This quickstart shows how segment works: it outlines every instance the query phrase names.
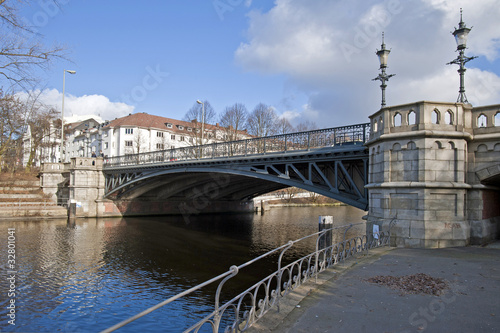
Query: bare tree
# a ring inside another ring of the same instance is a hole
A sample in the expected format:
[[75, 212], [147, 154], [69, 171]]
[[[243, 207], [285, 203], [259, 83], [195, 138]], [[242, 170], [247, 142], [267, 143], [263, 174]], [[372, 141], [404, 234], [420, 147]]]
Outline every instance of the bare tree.
[[[0, 0], [0, 21], [2, 32], [2, 36], [0, 40], [0, 75], [12, 86], [18, 86], [24, 88], [30, 86], [36, 82], [36, 78], [33, 71], [38, 68], [47, 69], [51, 62], [57, 58], [63, 58], [64, 49], [60, 47], [47, 48], [41, 43], [39, 34], [35, 33], [21, 17], [19, 13], [20, 8], [23, 2], [29, 3], [28, 1]], [[53, 1], [56, 6], [58, 1]]]
[[297, 124], [296, 131], [298, 132], [302, 132], [314, 130], [319, 128], [318, 127], [314, 122], [308, 121], [303, 121], [305, 122], [301, 122], [298, 126]]
[[247, 119], [247, 128], [250, 134], [260, 137], [268, 136], [273, 135], [277, 133], [277, 116], [272, 108], [260, 102], [254, 109]]
[[308, 197], [310, 202], [313, 203], [317, 203], [320, 197], [320, 194], [319, 194], [315, 192], [310, 192], [312, 191], [308, 192]]
[[138, 154], [139, 154], [144, 151], [143, 147], [146, 142], [148, 141], [144, 134], [140, 129], [141, 128], [137, 128], [135, 132], [136, 132], [133, 139], [133, 144], [135, 149], [135, 153]]
[[282, 200], [288, 202], [286, 203], [291, 203], [292, 200], [301, 190], [295, 187], [289, 187], [275, 193], [277, 194], [275, 195]]
[[293, 132], [294, 130], [293, 126], [290, 123], [287, 118], [282, 117], [277, 120], [277, 134], [285, 134]]
[[[196, 102], [191, 108], [184, 116], [184, 120], [191, 123], [192, 130], [188, 132], [191, 139], [187, 142], [194, 146], [205, 144], [209, 141], [211, 137], [215, 137], [216, 133], [212, 133], [209, 129], [211, 126], [206, 124], [211, 124], [215, 121], [216, 117], [216, 113], [215, 111], [208, 101], [204, 101], [203, 105]], [[202, 134], [202, 130], [204, 130], [205, 134]]]
[[15, 142], [22, 137], [24, 122], [24, 111], [22, 102], [16, 97], [12, 95], [4, 95], [0, 89], [0, 168], [8, 168], [12, 166], [5, 166], [4, 157], [10, 154], [9, 151], [15, 146]]
[[219, 121], [224, 135], [223, 141], [235, 141], [240, 139], [239, 133], [243, 128], [247, 120], [248, 116], [248, 112], [244, 104], [239, 103], [235, 103], [235, 104], [226, 108], [221, 116]]
[[26, 171], [30, 170], [37, 160], [43, 163], [44, 155], [47, 151], [50, 153], [57, 144], [58, 143], [50, 138], [55, 138], [56, 134], [56, 130], [54, 126], [51, 126], [59, 113], [54, 109], [34, 101], [24, 106], [31, 108], [30, 112], [31, 116], [27, 123], [30, 129], [29, 133], [31, 134], [30, 141], [28, 161], [26, 167]]

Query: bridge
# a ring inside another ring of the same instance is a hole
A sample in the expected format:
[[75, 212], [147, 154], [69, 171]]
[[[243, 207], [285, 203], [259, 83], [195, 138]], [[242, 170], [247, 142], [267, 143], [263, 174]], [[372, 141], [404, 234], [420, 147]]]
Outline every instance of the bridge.
[[402, 105], [385, 107], [370, 116], [370, 123], [260, 138], [159, 151], [108, 158], [73, 158], [70, 164], [44, 164], [41, 171], [41, 183], [45, 193], [60, 198], [67, 193], [76, 206], [76, 216], [93, 217], [169, 214], [181, 214], [187, 218], [192, 214], [248, 211], [253, 209], [252, 198], [271, 191], [292, 186], [315, 192], [368, 211], [366, 216], [368, 228], [375, 224], [386, 231], [394, 220], [392, 245], [408, 247], [445, 247], [484, 243], [500, 237], [500, 105], [473, 107], [469, 104], [421, 101]]
[[356, 125], [227, 142], [217, 143], [108, 158], [104, 161], [103, 170], [105, 177], [105, 197], [117, 200], [141, 198], [159, 200], [179, 200], [193, 202], [200, 193], [207, 193], [212, 201], [237, 202], [248, 201], [262, 194], [286, 187], [293, 186], [324, 195], [364, 210], [368, 208], [368, 196], [366, 188], [368, 171], [368, 150], [364, 145], [369, 136], [370, 125], [366, 123]]

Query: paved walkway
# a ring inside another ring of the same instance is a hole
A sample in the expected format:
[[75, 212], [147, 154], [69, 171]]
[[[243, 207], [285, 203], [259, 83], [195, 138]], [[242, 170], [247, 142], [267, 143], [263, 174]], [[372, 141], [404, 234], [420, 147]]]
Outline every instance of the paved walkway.
[[[269, 313], [252, 327], [249, 332], [429, 332], [500, 332], [500, 243], [487, 247], [473, 247], [438, 249], [396, 249], [384, 248], [371, 251], [370, 255], [351, 259], [348, 263], [335, 267], [335, 273], [326, 273], [320, 285], [311, 282], [305, 285], [282, 306], [280, 313], [273, 311]], [[441, 296], [405, 294], [387, 287], [367, 282], [368, 278], [380, 275], [402, 276], [423, 273], [436, 278], [445, 278], [451, 287]]]

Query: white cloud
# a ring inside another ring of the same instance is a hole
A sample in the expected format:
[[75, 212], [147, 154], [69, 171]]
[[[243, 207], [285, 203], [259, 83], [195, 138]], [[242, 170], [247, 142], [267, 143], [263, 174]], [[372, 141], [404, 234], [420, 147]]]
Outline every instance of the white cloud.
[[[134, 111], [134, 107], [121, 102], [111, 102], [107, 97], [100, 95], [85, 95], [80, 97], [66, 94], [64, 101], [64, 117], [66, 122], [71, 122], [93, 118], [100, 121], [105, 120], [110, 120], [125, 116]], [[55, 89], [46, 89], [41, 92], [39, 91], [34, 93], [40, 93], [39, 101], [47, 105], [49, 105], [60, 111], [62, 107], [62, 93]], [[26, 96], [26, 93], [20, 93], [19, 96]]]
[[295, 111], [284, 111], [279, 117], [279, 118], [283, 118], [288, 120], [289, 122], [293, 122], [293, 121], [301, 116], [299, 112]]
[[435, 0], [375, 0], [368, 2], [364, 0], [336, 1], [326, 0], [276, 0], [273, 8], [266, 13], [250, 11], [247, 42], [241, 44], [235, 52], [235, 61], [246, 70], [267, 74], [283, 74], [296, 86], [298, 91], [308, 96], [307, 106], [299, 114], [314, 121], [321, 119], [321, 127], [358, 123], [368, 121], [368, 116], [380, 108], [380, 81], [370, 81], [379, 74], [379, 64], [375, 51], [380, 48], [382, 31], [385, 31], [385, 44], [390, 50], [388, 74], [397, 74], [387, 83], [387, 104], [392, 105], [422, 100], [455, 101], [458, 94], [459, 78], [456, 65], [445, 65], [457, 56], [455, 42], [451, 32], [460, 20], [460, 7], [464, 8], [464, 20], [468, 27], [474, 26], [469, 39], [467, 55], [485, 56], [481, 61], [483, 69], [474, 69], [474, 61], [467, 63], [466, 90], [469, 101], [476, 105], [500, 103], [500, 69], [489, 63], [499, 58], [500, 30], [497, 23], [500, 12], [500, 8], [495, 0], [459, 1]]

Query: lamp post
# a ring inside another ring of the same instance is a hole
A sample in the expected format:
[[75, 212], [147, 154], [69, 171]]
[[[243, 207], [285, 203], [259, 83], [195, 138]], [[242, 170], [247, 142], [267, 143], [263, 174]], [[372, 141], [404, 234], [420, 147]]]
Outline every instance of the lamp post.
[[203, 146], [204, 142], [204, 130], [205, 116], [204, 103], [199, 100], [197, 100], [197, 103], [202, 105], [202, 132], [201, 143]]
[[103, 149], [102, 144], [102, 124], [100, 124], [98, 128], [99, 148], [99, 153], [98, 157], [103, 157], [102, 152]]
[[88, 129], [85, 135], [86, 139], [86, 144], [85, 157], [91, 157], [90, 150], [91, 150], [90, 143], [90, 134]]
[[462, 9], [460, 9], [460, 20], [458, 30], [456, 27], [453, 33], [457, 44], [457, 50], [459, 53], [458, 57], [454, 60], [446, 64], [455, 64], [459, 65], [458, 74], [459, 72], [460, 80], [459, 94], [456, 102], [465, 103], [469, 103], [465, 94], [464, 80], [465, 70], [465, 64], [472, 59], [477, 58], [476, 56], [471, 57], [467, 57], [463, 54], [466, 48], [467, 38], [471, 28], [467, 28], [462, 18]]
[[65, 73], [67, 72], [70, 74], [76, 74], [76, 71], [72, 70], [64, 70], [63, 73], [63, 89], [62, 102], [61, 121], [61, 134], [60, 153], [60, 159], [63, 164], [64, 162], [63, 150], [64, 144], [64, 108], [65, 88]]
[[382, 40], [381, 49], [376, 52], [377, 56], [379, 57], [381, 74], [379, 74], [376, 78], [372, 79], [373, 81], [378, 80], [382, 81], [381, 82], [382, 98], [381, 105], [382, 109], [386, 104], [385, 97], [385, 90], [387, 86], [386, 82], [392, 77], [396, 74], [392, 74], [388, 75], [386, 73], [388, 54], [389, 56], [390, 50], [385, 49], [384, 37], [384, 33], [382, 33]]

